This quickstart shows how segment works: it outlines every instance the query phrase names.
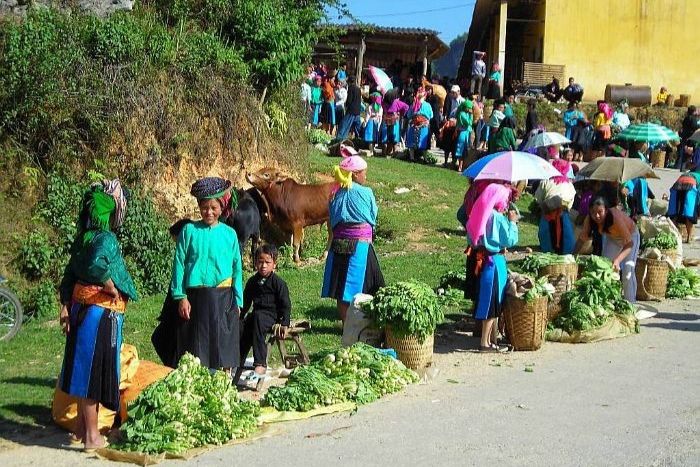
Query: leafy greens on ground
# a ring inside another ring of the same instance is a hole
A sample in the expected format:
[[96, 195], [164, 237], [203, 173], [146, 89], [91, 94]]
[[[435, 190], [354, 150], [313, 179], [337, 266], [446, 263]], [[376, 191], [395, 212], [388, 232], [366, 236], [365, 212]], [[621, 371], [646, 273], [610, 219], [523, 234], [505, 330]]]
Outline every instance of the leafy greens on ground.
[[270, 388], [264, 399], [265, 404], [282, 411], [306, 411], [325, 406], [347, 401], [353, 401], [360, 405], [372, 402], [385, 395], [399, 391], [409, 384], [417, 382], [419, 376], [399, 361], [364, 343], [357, 343], [350, 347], [320, 355], [308, 366], [295, 369], [284, 386]]
[[690, 297], [700, 297], [700, 274], [695, 270], [687, 268], [679, 268], [669, 272], [666, 294], [666, 298], [673, 298], [682, 299]]
[[220, 445], [234, 439], [244, 438], [256, 431], [258, 426], [257, 417], [260, 411], [258, 403], [239, 400], [237, 391], [229, 376], [220, 371], [212, 373], [190, 354], [185, 354], [181, 359], [178, 367], [163, 379], [147, 387], [128, 408], [129, 419], [121, 428], [123, 440], [112, 447], [126, 451], [134, 451], [152, 454], [166, 452], [178, 454], [192, 448], [208, 445]]

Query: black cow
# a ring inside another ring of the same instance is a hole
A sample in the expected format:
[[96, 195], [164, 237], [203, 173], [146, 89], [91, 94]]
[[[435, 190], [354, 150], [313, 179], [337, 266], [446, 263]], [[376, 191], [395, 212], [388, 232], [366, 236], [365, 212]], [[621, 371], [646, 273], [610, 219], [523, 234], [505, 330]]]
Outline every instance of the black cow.
[[260, 211], [255, 200], [248, 191], [239, 189], [234, 192], [237, 197], [237, 206], [232, 215], [225, 220], [225, 223], [233, 228], [236, 232], [239, 244], [241, 258], [243, 258], [243, 254], [246, 243], [252, 238], [251, 251], [252, 260], [255, 261], [254, 254], [257, 247], [260, 242], [260, 232], [261, 220]]

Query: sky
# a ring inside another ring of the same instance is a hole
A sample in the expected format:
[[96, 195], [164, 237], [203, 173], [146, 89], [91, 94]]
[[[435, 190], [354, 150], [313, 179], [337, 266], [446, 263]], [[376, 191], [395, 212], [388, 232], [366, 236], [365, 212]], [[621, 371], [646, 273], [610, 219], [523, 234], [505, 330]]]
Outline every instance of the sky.
[[[476, 0], [344, 0], [352, 14], [360, 21], [381, 26], [406, 27], [419, 27], [436, 30], [440, 33], [439, 37], [447, 44], [453, 39], [468, 30]], [[337, 22], [337, 15], [331, 18], [333, 22]]]

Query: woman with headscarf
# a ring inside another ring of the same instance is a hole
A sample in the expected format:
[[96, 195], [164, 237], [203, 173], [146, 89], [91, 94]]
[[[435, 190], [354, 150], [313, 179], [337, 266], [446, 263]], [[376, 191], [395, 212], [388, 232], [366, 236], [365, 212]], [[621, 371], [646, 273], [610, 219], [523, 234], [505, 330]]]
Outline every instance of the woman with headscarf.
[[323, 102], [321, 108], [321, 120], [323, 129], [332, 136], [336, 121], [335, 96], [335, 91], [333, 82], [333, 78], [327, 76], [323, 79], [323, 83], [321, 88], [322, 92]]
[[592, 123], [595, 129], [594, 150], [601, 152], [606, 148], [612, 136], [611, 126], [613, 113], [612, 108], [603, 100], [599, 100], [597, 103], [597, 112], [594, 116]]
[[514, 117], [505, 117], [501, 122], [499, 127], [495, 134], [493, 134], [489, 141], [489, 147], [488, 151], [490, 154], [502, 151], [511, 151], [516, 149], [517, 144], [515, 130], [516, 123]]
[[461, 173], [464, 169], [465, 161], [468, 155], [468, 151], [470, 146], [473, 121], [472, 111], [474, 106], [470, 98], [461, 103], [457, 112], [456, 122], [457, 120], [456, 133], [456, 143], [454, 157], [458, 160], [457, 170]]
[[323, 96], [321, 87], [322, 79], [320, 76], [316, 75], [312, 82], [310, 100], [310, 122], [312, 127], [318, 127], [321, 123], [321, 109], [323, 102]]
[[98, 429], [98, 416], [99, 404], [110, 410], [119, 411], [119, 388], [120, 356], [124, 315], [128, 301], [137, 299], [137, 294], [132, 278], [128, 273], [115, 232], [124, 222], [127, 200], [126, 191], [117, 180], [93, 184], [83, 197], [78, 223], [78, 232], [71, 248], [71, 255], [60, 286], [60, 297], [61, 301], [60, 322], [67, 337], [62, 368], [58, 385], [62, 391], [78, 398], [78, 420], [75, 441], [83, 442], [87, 452], [105, 445]]
[[395, 145], [401, 141], [401, 123], [402, 117], [409, 109], [408, 105], [398, 98], [398, 89], [395, 88], [386, 92], [382, 101], [382, 122], [380, 128], [380, 142], [384, 144], [384, 155], [388, 157], [394, 153]]
[[239, 365], [239, 308], [243, 305], [242, 264], [238, 241], [235, 230], [219, 220], [229, 205], [231, 182], [217, 177], [206, 177], [192, 184], [191, 193], [197, 200], [202, 220], [185, 225], [178, 237], [170, 287], [172, 297], [177, 302], [180, 319], [177, 332], [177, 362], [187, 351], [199, 358], [202, 365], [212, 369], [230, 369]]
[[374, 228], [376, 224], [378, 210], [375, 197], [371, 188], [365, 186], [366, 180], [367, 163], [359, 155], [351, 155], [342, 160], [339, 166], [334, 167], [334, 177], [338, 183], [338, 187], [329, 204], [330, 217], [329, 222], [329, 249], [326, 263], [321, 297], [336, 299], [340, 319], [344, 324], [349, 305], [356, 294], [365, 293], [373, 295], [385, 284], [372, 243]]
[[374, 146], [379, 140], [379, 129], [382, 121], [383, 109], [381, 104], [382, 100], [381, 94], [378, 92], [370, 94], [370, 103], [365, 112], [365, 115], [362, 134], [363, 136], [363, 140], [369, 145], [370, 155], [374, 155]]
[[492, 66], [492, 70], [489, 76], [488, 83], [486, 98], [491, 99], [501, 99], [501, 86], [500, 88], [501, 70], [499, 62], [494, 62]]
[[548, 253], [554, 253], [562, 255], [573, 253], [575, 241], [574, 228], [569, 213], [575, 197], [576, 191], [569, 178], [571, 167], [570, 162], [560, 159], [555, 159], [551, 163], [561, 175], [540, 183], [535, 193], [535, 198], [541, 209], [541, 215], [538, 234], [541, 250]]
[[693, 231], [693, 227], [697, 222], [700, 209], [700, 167], [696, 166], [690, 171], [681, 175], [670, 189], [670, 195], [667, 216], [673, 220], [680, 230], [681, 225], [685, 225], [686, 234], [684, 239], [687, 244], [691, 242]]
[[[342, 122], [344, 118], [345, 114], [345, 106], [347, 99], [348, 93], [346, 80], [338, 78], [334, 92], [335, 94], [335, 100], [336, 122]], [[341, 69], [338, 73], [339, 77], [340, 76]]]
[[418, 150], [419, 158], [423, 151], [427, 150], [429, 145], [429, 123], [433, 116], [432, 107], [425, 100], [426, 95], [425, 90], [421, 87], [416, 92], [413, 103], [408, 112], [407, 116], [410, 120], [406, 137], [406, 144], [409, 150], [409, 157], [411, 161], [415, 160], [415, 155]]
[[504, 213], [508, 207], [511, 189], [499, 184], [489, 184], [475, 201], [468, 217], [466, 225], [468, 243], [465, 298], [474, 300], [474, 318], [482, 322], [480, 352], [497, 352], [502, 350], [497, 343], [497, 319], [500, 315], [505, 292], [507, 276], [507, 266], [503, 251], [516, 245], [518, 240], [517, 213], [511, 209], [506, 216]]
[[612, 261], [614, 269], [620, 272], [624, 295], [627, 300], [633, 303], [636, 299], [637, 283], [635, 269], [640, 243], [640, 234], [634, 221], [621, 210], [617, 208], [609, 208], [605, 199], [597, 196], [590, 204], [588, 214], [584, 220], [583, 227], [575, 246], [574, 251], [579, 252], [584, 244], [591, 238], [591, 229], [597, 230], [602, 235], [602, 256], [606, 257]]

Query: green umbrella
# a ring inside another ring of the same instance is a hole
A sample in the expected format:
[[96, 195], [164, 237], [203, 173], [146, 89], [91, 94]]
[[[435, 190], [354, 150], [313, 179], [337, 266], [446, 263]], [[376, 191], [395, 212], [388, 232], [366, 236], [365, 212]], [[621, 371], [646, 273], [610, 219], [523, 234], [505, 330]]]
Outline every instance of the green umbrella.
[[652, 170], [650, 166], [639, 159], [635, 159], [616, 157], [599, 157], [588, 164], [578, 172], [577, 176], [581, 179], [585, 179], [607, 181], [622, 183], [632, 179], [640, 177], [649, 178], [659, 178], [657, 174]]
[[679, 140], [677, 133], [661, 125], [647, 122], [645, 123], [631, 125], [617, 135], [615, 139], [620, 140], [643, 142], [654, 143], [671, 141], [672, 140]]

